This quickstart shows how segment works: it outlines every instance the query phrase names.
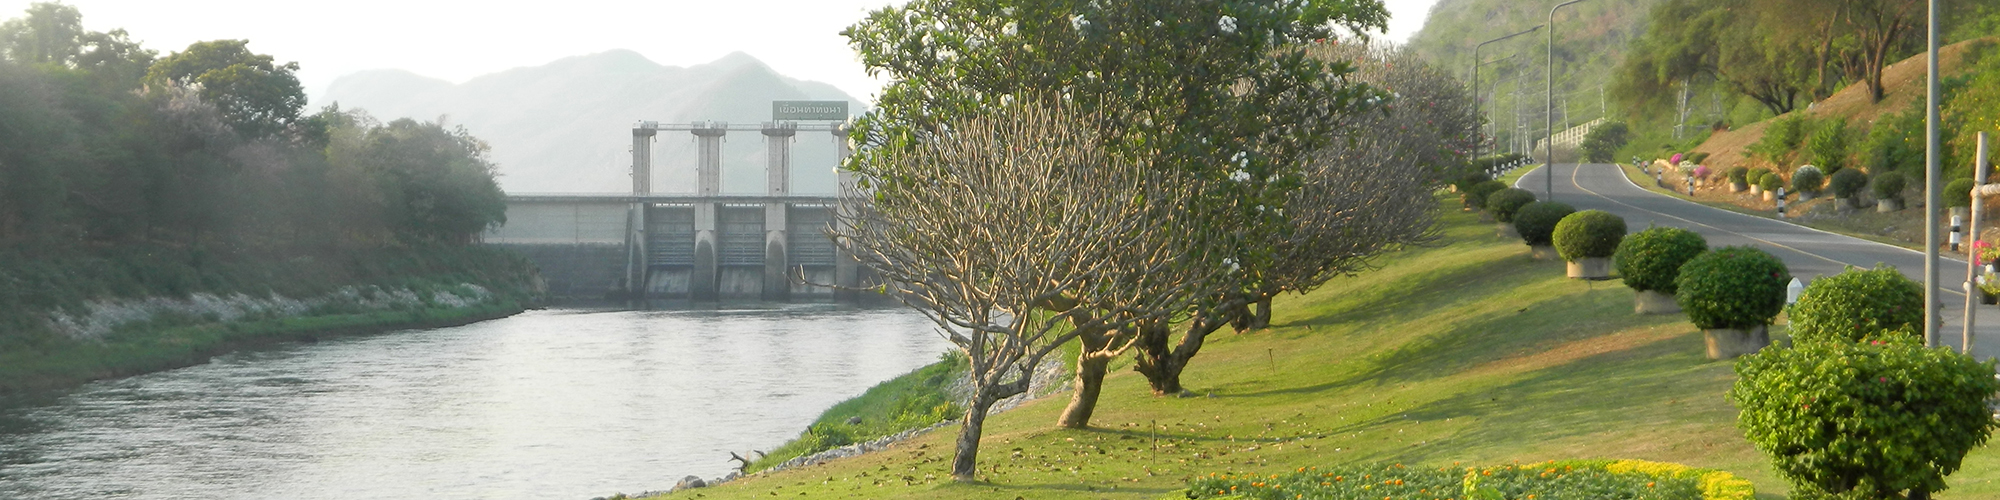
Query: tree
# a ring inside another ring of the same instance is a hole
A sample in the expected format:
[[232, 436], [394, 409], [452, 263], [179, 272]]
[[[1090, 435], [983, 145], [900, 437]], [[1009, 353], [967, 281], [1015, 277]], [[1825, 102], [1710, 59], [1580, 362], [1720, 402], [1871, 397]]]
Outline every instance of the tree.
[[372, 211], [398, 240], [414, 243], [468, 243], [480, 233], [505, 221], [505, 197], [493, 179], [494, 166], [484, 157], [490, 147], [461, 128], [447, 129], [439, 124], [400, 119], [379, 127], [366, 117], [356, 116], [335, 122], [338, 137], [328, 148], [328, 159], [348, 175], [348, 183], [364, 183], [373, 191], [351, 196], [356, 203], [374, 204]]
[[252, 53], [247, 48], [248, 40], [218, 40], [193, 43], [186, 51], [175, 53], [155, 63], [147, 73], [146, 83], [157, 90], [174, 86], [197, 89], [202, 100], [214, 104], [237, 132], [251, 138], [266, 137], [282, 131], [298, 118], [306, 102], [306, 96], [295, 74], [298, 69], [297, 63], [276, 64], [271, 56]]
[[[1097, 118], [1098, 143], [1112, 154], [1160, 170], [1187, 174], [1198, 191], [1181, 206], [1186, 215], [1204, 221], [1182, 237], [1209, 240], [1230, 250], [1208, 254], [1206, 266], [1263, 266], [1286, 225], [1276, 212], [1305, 171], [1297, 165], [1336, 139], [1337, 116], [1364, 108], [1373, 90], [1348, 81], [1349, 65], [1307, 58], [1303, 43], [1333, 36], [1335, 27], [1355, 31], [1383, 28], [1387, 12], [1374, 0], [1151, 1], [1113, 2], [1003, 0], [988, 2], [919, 1], [881, 10], [843, 32], [871, 72], [886, 72], [893, 80], [878, 100], [878, 109], [857, 120], [853, 138], [862, 145], [849, 160], [850, 168], [921, 144], [947, 121], [1031, 92], [1057, 92]], [[1199, 335], [1166, 352], [1167, 320], [1140, 321], [1136, 356], [1158, 393], [1178, 392], [1179, 368], [1200, 349]], [[1194, 294], [1204, 302], [1190, 309], [1199, 325], [1226, 324], [1249, 303], [1247, 294], [1212, 290]], [[1230, 285], [1237, 292], [1255, 285], [1247, 282]]]
[[1869, 89], [1872, 102], [1879, 102], [1884, 96], [1882, 73], [1886, 66], [1899, 59], [1916, 42], [1925, 18], [1924, 2], [1917, 0], [1840, 0], [1837, 6], [1848, 27], [1860, 42], [1858, 51], [1861, 79]]
[[1587, 161], [1599, 163], [1609, 163], [1614, 161], [1613, 157], [1616, 151], [1626, 143], [1629, 135], [1629, 128], [1622, 122], [1610, 122], [1594, 128], [1586, 135], [1581, 147]]
[[972, 396], [962, 423], [951, 472], [956, 480], [974, 481], [979, 440], [986, 415], [993, 402], [1025, 391], [1039, 362], [1086, 331], [1110, 331], [1169, 313], [1182, 291], [1157, 287], [1162, 277], [1183, 268], [1188, 249], [1176, 236], [1193, 228], [1178, 207], [1189, 178], [1112, 155], [1097, 143], [1099, 117], [1071, 112], [1072, 102], [1044, 102], [1024, 96], [990, 112], [953, 119], [919, 141], [907, 136], [893, 139], [907, 146], [847, 164], [859, 176], [857, 189], [844, 192], [834, 236], [883, 280], [884, 290], [929, 318], [968, 357]]
[[81, 23], [82, 15], [76, 7], [50, 2], [40, 2], [31, 5], [26, 12], [26, 17], [12, 19], [0, 24], [0, 53], [9, 59], [20, 63], [66, 65], [76, 61], [82, 53], [85, 34]]

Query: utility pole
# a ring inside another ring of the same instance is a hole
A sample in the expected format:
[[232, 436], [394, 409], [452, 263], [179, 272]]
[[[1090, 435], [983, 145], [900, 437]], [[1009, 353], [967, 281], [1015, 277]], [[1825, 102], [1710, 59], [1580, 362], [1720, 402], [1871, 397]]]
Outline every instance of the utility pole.
[[1544, 201], [1554, 201], [1552, 196], [1555, 158], [1553, 111], [1554, 100], [1553, 95], [1553, 45], [1555, 41], [1555, 15], [1560, 8], [1588, 0], [1571, 0], [1552, 7], [1549, 14], [1547, 44], [1545, 49], [1547, 69], [1546, 84], [1548, 115], [1546, 119], [1548, 128], [1547, 156], [1544, 169], [1545, 185]]
[[[1478, 88], [1479, 78], [1478, 68], [1482, 63], [1479, 53], [1483, 46], [1533, 32], [1543, 27], [1538, 25], [1530, 29], [1485, 41], [1475, 45], [1473, 56], [1473, 67], [1471, 83], [1472, 95], [1475, 101], [1474, 115], [1477, 121], [1483, 116], [1479, 103], [1480, 94]], [[1481, 139], [1475, 147], [1474, 156], [1475, 160], [1481, 157], [1478, 150], [1485, 144], [1485, 137]]]
[[1940, 169], [1940, 93], [1938, 56], [1939, 48], [1939, 0], [1929, 0], [1926, 115], [1926, 174], [1925, 191], [1926, 195], [1925, 218], [1926, 223], [1925, 280], [1925, 341], [1927, 347], [1937, 347], [1940, 342], [1941, 319], [1939, 291], [1939, 209], [1941, 204]]

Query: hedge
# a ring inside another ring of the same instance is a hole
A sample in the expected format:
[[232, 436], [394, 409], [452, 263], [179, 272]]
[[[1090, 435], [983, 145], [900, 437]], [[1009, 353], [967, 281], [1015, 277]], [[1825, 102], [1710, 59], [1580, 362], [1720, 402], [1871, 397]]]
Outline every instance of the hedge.
[[1627, 225], [1621, 217], [1599, 210], [1585, 210], [1568, 215], [1559, 221], [1552, 233], [1552, 242], [1564, 261], [1575, 262], [1585, 258], [1608, 258], [1615, 254], [1620, 243], [1627, 233]]
[[1514, 225], [1518, 233], [1526, 244], [1532, 246], [1552, 245], [1552, 235], [1556, 225], [1565, 217], [1576, 211], [1569, 205], [1558, 202], [1538, 201], [1522, 207], [1515, 216]]
[[1677, 301], [1692, 322], [1701, 329], [1750, 329], [1767, 325], [1784, 307], [1788, 282], [1791, 278], [1783, 262], [1763, 251], [1749, 246], [1723, 248], [1703, 254], [1684, 264], [1676, 283], [1678, 290]]
[[1624, 238], [1614, 256], [1614, 265], [1627, 286], [1637, 291], [1651, 291], [1672, 295], [1678, 290], [1675, 281], [1685, 263], [1708, 250], [1706, 240], [1699, 234], [1685, 229], [1670, 227], [1654, 227]]

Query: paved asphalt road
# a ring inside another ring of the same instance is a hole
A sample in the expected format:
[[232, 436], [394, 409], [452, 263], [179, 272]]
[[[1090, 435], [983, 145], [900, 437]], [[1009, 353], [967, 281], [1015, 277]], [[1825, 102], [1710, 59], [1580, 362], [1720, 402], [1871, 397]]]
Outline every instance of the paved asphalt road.
[[[1801, 282], [1841, 272], [1848, 265], [1871, 268], [1879, 264], [1892, 265], [1909, 277], [1922, 283], [1924, 258], [1920, 252], [1769, 219], [1713, 208], [1643, 189], [1631, 182], [1615, 164], [1557, 164], [1553, 169], [1539, 168], [1523, 176], [1516, 184], [1543, 199], [1547, 172], [1554, 171], [1553, 199], [1583, 209], [1604, 210], [1623, 217], [1633, 233], [1652, 225], [1679, 227], [1697, 231], [1707, 239], [1711, 247], [1753, 245], [1782, 259]], [[1959, 290], [1966, 277], [1966, 262], [1958, 259], [1940, 259], [1940, 281], [1946, 326], [1941, 331], [1941, 344], [1955, 347], [1961, 345], [1964, 294]], [[2000, 356], [2000, 307], [1975, 305], [1977, 316], [1973, 352], [1980, 360]]]

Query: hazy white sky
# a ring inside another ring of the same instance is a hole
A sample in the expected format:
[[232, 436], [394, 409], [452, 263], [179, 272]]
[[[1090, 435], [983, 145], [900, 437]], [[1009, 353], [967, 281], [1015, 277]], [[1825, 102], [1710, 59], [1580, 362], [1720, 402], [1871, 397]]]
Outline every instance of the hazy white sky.
[[[309, 94], [317, 96], [338, 76], [361, 70], [395, 68], [456, 82], [516, 67], [540, 65], [560, 58], [622, 48], [634, 50], [661, 64], [683, 66], [704, 63], [738, 50], [758, 58], [789, 77], [828, 82], [867, 102], [882, 84], [866, 74], [838, 32], [870, 11], [905, 0], [665, 0], [636, 1], [576, 0], [537, 2], [422, 0], [345, 0], [338, 2], [303, 2], [288, 0], [65, 0], [82, 11], [86, 29], [100, 32], [122, 27], [149, 48], [168, 54], [200, 40], [249, 39], [251, 50], [301, 64], [300, 77]], [[1389, 39], [1400, 43], [1420, 28], [1434, 0], [1386, 0], [1392, 14]], [[0, 0], [0, 18], [20, 17], [32, 0]]]

